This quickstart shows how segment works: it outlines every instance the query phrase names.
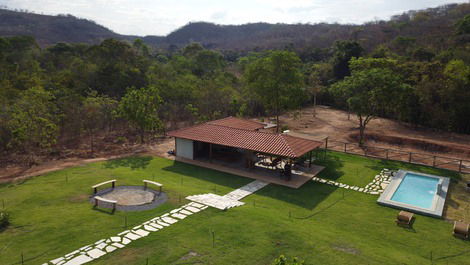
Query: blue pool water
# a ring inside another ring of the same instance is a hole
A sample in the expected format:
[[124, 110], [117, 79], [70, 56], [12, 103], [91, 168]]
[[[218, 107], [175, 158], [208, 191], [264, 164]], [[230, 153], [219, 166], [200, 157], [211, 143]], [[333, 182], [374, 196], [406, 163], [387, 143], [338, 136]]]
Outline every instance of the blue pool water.
[[399, 186], [396, 190], [391, 199], [391, 200], [420, 207], [422, 208], [431, 209], [433, 201], [439, 181], [439, 179], [431, 177], [410, 173], [406, 173]]

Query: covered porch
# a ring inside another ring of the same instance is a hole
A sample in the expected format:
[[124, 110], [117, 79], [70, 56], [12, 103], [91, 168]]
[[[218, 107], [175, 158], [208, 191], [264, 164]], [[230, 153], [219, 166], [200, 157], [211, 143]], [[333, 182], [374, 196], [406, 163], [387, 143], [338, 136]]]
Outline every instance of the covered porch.
[[274, 154], [270, 154], [243, 149], [209, 143], [194, 141], [194, 155], [193, 159], [189, 159], [182, 157], [176, 157], [176, 161], [187, 163], [245, 177], [285, 186], [292, 188], [298, 188], [310, 180], [325, 168], [311, 163], [315, 160], [314, 150], [307, 152], [303, 157], [295, 158], [278, 156]]

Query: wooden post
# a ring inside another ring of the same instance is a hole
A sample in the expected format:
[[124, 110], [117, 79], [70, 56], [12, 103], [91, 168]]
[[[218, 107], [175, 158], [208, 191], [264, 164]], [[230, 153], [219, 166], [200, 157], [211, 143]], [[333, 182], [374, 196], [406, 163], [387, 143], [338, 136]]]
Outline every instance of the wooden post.
[[115, 181], [113, 181], [112, 183], [112, 187], [114, 190], [115, 186]]
[[344, 152], [347, 153], [347, 143], [344, 143]]
[[212, 162], [212, 143], [209, 143], [209, 161]]
[[325, 150], [328, 149], [328, 137], [326, 137], [325, 140]]
[[433, 156], [433, 167], [435, 167], [436, 163], [436, 156]]
[[367, 149], [368, 151], [367, 146], [364, 151], [364, 154], [367, 158]]
[[409, 156], [409, 163], [411, 163], [412, 159], [412, 154], [410, 151]]
[[389, 157], [389, 151], [390, 150], [386, 149], [386, 157], [387, 161]]
[[94, 190], [94, 194], [98, 193], [97, 192], [97, 188], [95, 186]]
[[309, 169], [311, 167], [312, 161], [312, 151], [310, 151], [309, 154]]
[[148, 189], [147, 188], [147, 182], [144, 182], [144, 190]]
[[95, 202], [94, 206], [97, 207], [98, 205], [98, 199], [95, 198]]
[[459, 173], [463, 172], [462, 171], [462, 165], [463, 161], [461, 160], [460, 159], [459, 168]]
[[162, 186], [160, 186], [159, 189], [159, 196], [162, 192]]

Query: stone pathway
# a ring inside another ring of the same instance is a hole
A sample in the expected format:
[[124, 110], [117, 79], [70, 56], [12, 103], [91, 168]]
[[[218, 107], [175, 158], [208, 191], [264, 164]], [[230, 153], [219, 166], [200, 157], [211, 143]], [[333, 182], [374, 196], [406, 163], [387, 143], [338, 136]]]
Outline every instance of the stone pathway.
[[269, 183], [258, 180], [256, 180], [223, 196], [218, 195], [210, 193], [206, 194], [188, 196], [186, 199], [203, 204], [207, 206], [213, 207], [221, 210], [225, 210], [231, 208], [240, 206], [245, 203], [238, 201], [243, 198], [255, 192], [269, 184]]
[[106, 239], [102, 239], [92, 244], [85, 246], [66, 255], [43, 264], [44, 265], [80, 265], [92, 261], [116, 250], [124, 247], [131, 242], [147, 236], [151, 233], [158, 231], [176, 223], [180, 220], [206, 209], [210, 206], [220, 209], [214, 205], [222, 207], [229, 202], [232, 207], [243, 205], [245, 203], [237, 201], [253, 193], [269, 184], [261, 181], [255, 181], [246, 185], [223, 196], [211, 194], [215, 196], [203, 196], [208, 194], [188, 196], [188, 198], [193, 197], [206, 198], [205, 203], [191, 202], [179, 208], [173, 210], [160, 216], [143, 223], [131, 229], [122, 232], [116, 235]]
[[352, 190], [369, 194], [376, 195], [381, 194], [390, 182], [392, 177], [395, 172], [391, 171], [387, 169], [383, 169], [379, 174], [375, 176], [372, 182], [363, 187], [354, 186], [337, 182], [330, 180], [317, 177], [313, 177], [312, 180], [318, 182], [338, 187]]

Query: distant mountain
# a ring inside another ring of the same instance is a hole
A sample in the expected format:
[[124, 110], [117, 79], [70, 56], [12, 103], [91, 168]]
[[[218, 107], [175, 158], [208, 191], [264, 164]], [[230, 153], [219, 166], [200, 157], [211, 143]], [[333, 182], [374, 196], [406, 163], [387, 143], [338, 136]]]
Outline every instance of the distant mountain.
[[[298, 50], [316, 48], [328, 48], [335, 40], [352, 39], [359, 41], [365, 48], [369, 50], [382, 43], [390, 42], [400, 36], [410, 39], [416, 44], [421, 46], [444, 45], [454, 34], [454, 25], [456, 21], [470, 12], [470, 4], [452, 4], [419, 11], [412, 11], [392, 17], [390, 21], [376, 21], [359, 25], [325, 24], [279, 24], [255, 23], [240, 25], [220, 25], [204, 22], [190, 23], [176, 30], [165, 37], [157, 36], [148, 36], [140, 37], [148, 44], [154, 47], [168, 49], [180, 48], [191, 42], [199, 42], [207, 48], [223, 50], [232, 50], [241, 51], [270, 49], [290, 47]], [[0, 9], [0, 36], [29, 35], [34, 36], [41, 46], [46, 46], [60, 42], [98, 43], [107, 38], [113, 38], [131, 41], [139, 37], [118, 34], [89, 20], [77, 18], [70, 15], [53, 16], [36, 14]]]

